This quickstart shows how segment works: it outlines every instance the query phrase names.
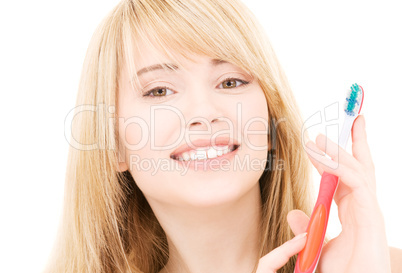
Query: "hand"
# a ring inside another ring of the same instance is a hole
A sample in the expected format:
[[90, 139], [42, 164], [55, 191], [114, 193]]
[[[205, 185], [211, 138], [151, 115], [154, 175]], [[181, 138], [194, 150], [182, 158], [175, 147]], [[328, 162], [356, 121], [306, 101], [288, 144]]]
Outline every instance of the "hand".
[[[329, 241], [323, 248], [322, 254], [317, 268], [320, 273], [343, 272], [391, 272], [390, 265], [389, 249], [386, 241], [384, 221], [376, 197], [376, 191], [374, 167], [367, 142], [364, 117], [360, 116], [355, 120], [352, 130], [352, 148], [353, 156], [349, 154], [339, 146], [322, 135], [318, 135], [315, 145], [311, 140], [306, 144], [308, 156], [320, 174], [327, 172], [340, 177], [339, 185], [334, 199], [338, 207], [338, 215], [343, 228], [339, 236]], [[288, 216], [289, 223], [294, 233], [298, 234], [306, 230], [308, 222], [308, 217], [299, 211], [292, 211]], [[324, 151], [332, 158], [325, 157]]]
[[306, 233], [300, 232], [297, 236], [280, 246], [276, 248], [260, 259], [256, 273], [274, 273], [286, 264], [290, 258], [299, 252], [304, 248], [306, 241]]

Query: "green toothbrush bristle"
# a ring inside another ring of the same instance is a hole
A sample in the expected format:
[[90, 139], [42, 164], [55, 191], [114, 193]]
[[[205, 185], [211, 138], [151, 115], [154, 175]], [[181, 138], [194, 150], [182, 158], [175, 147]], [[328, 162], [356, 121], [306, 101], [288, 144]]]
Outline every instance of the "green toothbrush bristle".
[[358, 114], [358, 112], [360, 108], [362, 91], [360, 87], [356, 83], [351, 86], [351, 90], [349, 95], [346, 99], [346, 103], [345, 110], [346, 114], [353, 116]]

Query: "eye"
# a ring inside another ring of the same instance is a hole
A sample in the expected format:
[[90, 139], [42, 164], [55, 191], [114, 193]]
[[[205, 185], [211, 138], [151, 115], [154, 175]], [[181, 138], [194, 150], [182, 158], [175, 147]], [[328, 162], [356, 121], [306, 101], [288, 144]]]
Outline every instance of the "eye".
[[157, 87], [144, 93], [143, 96], [146, 97], [165, 97], [165, 96], [173, 94], [174, 92], [169, 89], [165, 86], [161, 87]]
[[219, 86], [225, 89], [231, 89], [242, 86], [242, 85], [246, 85], [250, 83], [249, 81], [245, 81], [237, 78], [226, 78]]
[[[162, 98], [172, 94], [174, 94], [175, 93], [166, 86], [160, 86], [145, 92], [142, 97], [151, 97]], [[231, 89], [239, 87], [244, 86], [250, 83], [251, 82], [243, 80], [236, 78], [231, 78], [229, 77], [222, 81], [222, 82], [219, 86], [219, 88], [227, 89]]]

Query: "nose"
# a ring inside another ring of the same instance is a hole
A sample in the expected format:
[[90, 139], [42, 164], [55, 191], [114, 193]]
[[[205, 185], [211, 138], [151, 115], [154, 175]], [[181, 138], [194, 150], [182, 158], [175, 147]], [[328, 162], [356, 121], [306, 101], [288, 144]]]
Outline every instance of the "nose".
[[[201, 122], [197, 120], [195, 121], [194, 121], [189, 124], [189, 127], [192, 127], [202, 125], [202, 122]], [[211, 123], [217, 122], [219, 119], [217, 118], [213, 118], [215, 119], [211, 120]], [[208, 120], [207, 121], [208, 123]]]
[[215, 96], [212, 91], [208, 90], [200, 90], [197, 92], [191, 92], [188, 97], [187, 104], [187, 109], [185, 117], [186, 117], [188, 129], [190, 129], [207, 126], [209, 128], [214, 123], [219, 123], [223, 117], [224, 111], [222, 102], [218, 101], [219, 98]]

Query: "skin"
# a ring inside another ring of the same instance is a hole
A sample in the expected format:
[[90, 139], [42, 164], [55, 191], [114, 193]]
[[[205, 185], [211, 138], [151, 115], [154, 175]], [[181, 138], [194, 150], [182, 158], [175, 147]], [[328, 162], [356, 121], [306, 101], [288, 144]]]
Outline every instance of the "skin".
[[[365, 128], [365, 121], [363, 116], [359, 116], [355, 121], [352, 130], [352, 156], [335, 143], [323, 135], [318, 136], [315, 143], [310, 140], [306, 145], [306, 150], [313, 164], [320, 173], [327, 172], [338, 176], [340, 180], [334, 199], [338, 207], [339, 218], [342, 225], [342, 231], [339, 235], [328, 242], [323, 248], [317, 271], [322, 273], [341, 272], [392, 272], [401, 272], [401, 250], [388, 247], [386, 237], [384, 220], [376, 196], [374, 165], [369, 150]], [[284, 244], [260, 259], [259, 267], [257, 273], [275, 272], [285, 264], [291, 256], [295, 255], [303, 248], [306, 241], [304, 237], [300, 238], [307, 229], [309, 218], [302, 211], [294, 210], [288, 214], [288, 221], [293, 233], [299, 236]], [[325, 157], [324, 151], [332, 158]]]
[[[257, 225], [260, 221], [260, 212], [261, 200], [258, 181], [265, 166], [246, 169], [234, 168], [233, 160], [227, 162], [225, 170], [188, 170], [185, 174], [175, 169], [153, 171], [143, 170], [135, 166], [135, 156], [156, 162], [160, 159], [170, 161], [176, 168], [177, 162], [170, 158], [170, 154], [179, 146], [186, 143], [185, 139], [165, 150], [159, 148], [153, 149], [149, 141], [142, 147], [133, 150], [130, 145], [138, 143], [145, 137], [138, 124], [124, 124], [130, 117], [140, 117], [148, 126], [155, 122], [155, 144], [161, 147], [167, 147], [178, 139], [181, 129], [190, 134], [190, 142], [198, 139], [210, 139], [216, 136], [229, 136], [229, 123], [233, 124], [233, 137], [242, 144], [236, 155], [242, 163], [246, 156], [259, 162], [265, 162], [268, 149], [266, 124], [262, 121], [268, 119], [268, 110], [264, 94], [259, 85], [246, 72], [231, 63], [212, 65], [210, 57], [200, 56], [193, 56], [195, 62], [178, 58], [183, 66], [176, 72], [157, 70], [143, 74], [140, 87], [130, 85], [130, 77], [125, 67], [119, 83], [119, 132], [122, 145], [120, 152], [124, 155], [120, 164], [120, 171], [129, 170], [148, 201], [168, 238], [170, 258], [168, 263], [162, 272], [250, 272], [257, 261], [258, 251]], [[163, 62], [171, 63], [167, 58], [144, 46], [140, 46], [141, 51], [135, 53], [138, 69], [158, 63], [158, 57]], [[159, 86], [166, 86], [175, 93], [167, 92], [162, 99], [151, 97], [141, 97], [141, 90], [148, 91]], [[173, 111], [162, 110], [151, 120], [151, 105], [174, 107], [184, 116], [184, 125]], [[239, 82], [224, 81], [228, 76], [251, 82], [246, 85]], [[241, 101], [242, 112], [237, 111], [237, 106]], [[251, 121], [250, 126], [246, 124]]]
[[[258, 181], [263, 169], [256, 169], [249, 171], [235, 170], [233, 160], [228, 163], [229, 171], [189, 170], [183, 175], [182, 170], [145, 170], [137, 165], [139, 161], [157, 162], [160, 158], [178, 164], [169, 157], [178, 146], [196, 139], [208, 139], [221, 132], [228, 137], [229, 121], [234, 126], [230, 131], [242, 133], [240, 139], [248, 138], [250, 146], [243, 140], [236, 155], [240, 160], [249, 157], [261, 161], [266, 158], [268, 147], [266, 135], [249, 133], [246, 129], [246, 122], [257, 118], [267, 120], [268, 111], [264, 95], [258, 84], [244, 71], [232, 64], [213, 66], [210, 58], [203, 56], [194, 56], [195, 62], [182, 59], [183, 66], [178, 73], [161, 70], [145, 73], [141, 78], [141, 86], [131, 86], [128, 71], [125, 66], [119, 82], [119, 102], [118, 106], [121, 161], [119, 171], [129, 170], [148, 201], [168, 238], [170, 259], [160, 273], [173, 272], [251, 272], [256, 261], [258, 247], [257, 226], [259, 222], [261, 200]], [[390, 252], [386, 240], [384, 222], [376, 197], [374, 168], [367, 142], [364, 117], [358, 116], [352, 130], [353, 156], [347, 153], [332, 142], [321, 135], [317, 137], [316, 144], [310, 141], [306, 145], [306, 150], [313, 164], [320, 173], [324, 171], [340, 176], [340, 184], [335, 196], [343, 231], [324, 247], [318, 268], [319, 272], [391, 272]], [[288, 215], [288, 222], [296, 237], [272, 251], [259, 260], [258, 273], [276, 272], [294, 255], [302, 250], [306, 241], [305, 232], [309, 219], [302, 211], [291, 211]], [[134, 54], [140, 68], [156, 64], [160, 59], [170, 63], [164, 56], [140, 44], [141, 51]], [[155, 131], [151, 133], [157, 146], [166, 148], [151, 148], [150, 137], [143, 132], [146, 127], [127, 122], [133, 117], [140, 118], [149, 127], [154, 124]], [[172, 92], [165, 90], [163, 98], [143, 97], [141, 92], [153, 89], [158, 86], [167, 86]], [[184, 123], [171, 111], [167, 109], [155, 113], [155, 117], [151, 120], [151, 105], [175, 107], [183, 116]], [[249, 81], [247, 86], [238, 82], [230, 88], [221, 84], [228, 76]], [[248, 129], [262, 132], [267, 130], [262, 122], [253, 122]], [[396, 258], [398, 249], [393, 249], [391, 253], [394, 269], [401, 265]], [[182, 129], [190, 137], [172, 145], [179, 137]], [[242, 105], [241, 120], [237, 114], [236, 106], [239, 101]], [[134, 144], [141, 142], [144, 138], [148, 141], [140, 147], [133, 148]], [[325, 158], [323, 151], [327, 152], [332, 159]], [[337, 168], [331, 168], [336, 162], [340, 162]], [[216, 119], [223, 116], [228, 120]], [[266, 147], [259, 150], [254, 147]]]
[[[385, 233], [385, 224], [376, 196], [376, 192], [374, 166], [368, 145], [364, 117], [360, 115], [355, 121], [352, 131], [352, 156], [333, 142], [320, 135], [316, 138], [316, 144], [311, 142], [307, 143], [308, 153], [313, 163], [321, 174], [324, 171], [337, 175], [341, 181], [334, 198], [339, 210], [339, 218], [342, 225], [342, 231], [339, 236], [331, 240], [324, 248], [321, 262], [317, 268], [323, 272], [358, 272], [390, 272], [391, 269], [389, 251]], [[332, 162], [339, 162], [339, 167], [333, 170], [330, 166], [331, 160], [324, 156], [325, 145], [328, 156], [332, 158]], [[314, 153], [314, 151], [321, 151], [321, 153]], [[324, 141], [328, 141], [326, 146]]]

